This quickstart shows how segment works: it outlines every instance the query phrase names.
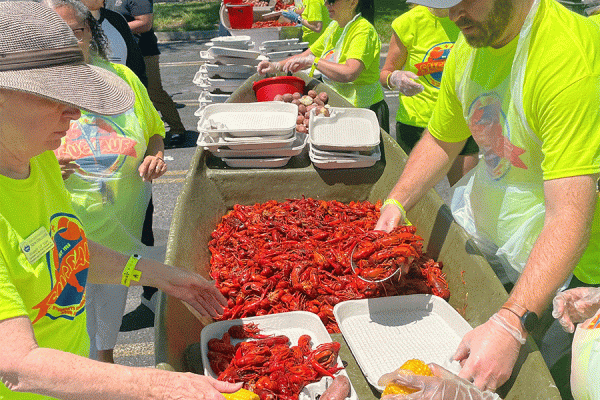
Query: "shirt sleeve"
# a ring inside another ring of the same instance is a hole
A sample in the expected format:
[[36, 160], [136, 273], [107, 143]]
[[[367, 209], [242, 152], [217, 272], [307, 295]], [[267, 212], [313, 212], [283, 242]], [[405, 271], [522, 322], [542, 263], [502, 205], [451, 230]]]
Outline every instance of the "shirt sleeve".
[[472, 135], [463, 115], [463, 111], [462, 106], [456, 94], [456, 67], [457, 43], [446, 60], [439, 93], [428, 127], [429, 132], [437, 139], [448, 142], [460, 142]]
[[132, 16], [137, 16], [149, 14], [153, 13], [153, 0], [133, 0], [129, 2], [129, 8]]
[[309, 0], [306, 5], [306, 9], [305, 14], [306, 12], [304, 19], [310, 22], [323, 21], [322, 8], [319, 2], [314, 0]]
[[27, 316], [27, 311], [19, 292], [10, 278], [10, 274], [4, 257], [0, 257], [0, 320], [3, 320], [20, 316]]
[[397, 18], [392, 22], [391, 26], [393, 30], [396, 34], [402, 43], [407, 49], [412, 47], [412, 43], [415, 35], [416, 30], [412, 26], [412, 14], [410, 10]]
[[380, 48], [380, 42], [376, 32], [369, 23], [364, 23], [356, 26], [353, 31], [348, 33], [349, 39], [351, 40], [351, 44], [347, 49], [345, 56], [345, 59], [356, 59], [362, 61], [367, 69], [375, 59], [376, 56], [379, 57], [380, 53], [377, 48]]
[[322, 54], [324, 50], [325, 44], [325, 40], [328, 39], [331, 33], [331, 28], [333, 23], [329, 25], [329, 26], [323, 33], [309, 48], [312, 54], [316, 57], [320, 57]]

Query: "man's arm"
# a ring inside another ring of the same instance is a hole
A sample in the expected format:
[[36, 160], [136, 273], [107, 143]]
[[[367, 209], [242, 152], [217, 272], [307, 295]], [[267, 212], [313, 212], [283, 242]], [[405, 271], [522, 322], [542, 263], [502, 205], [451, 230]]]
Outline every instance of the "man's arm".
[[[463, 148], [465, 141], [453, 143], [445, 142], [435, 138], [426, 129], [421, 139], [411, 152], [405, 167], [398, 181], [388, 196], [400, 202], [406, 210], [412, 208], [424, 195], [430, 189], [440, 181], [447, 173], [454, 160]], [[395, 207], [385, 207], [374, 229], [379, 230], [391, 231], [400, 221], [399, 210]]]
[[[584, 175], [545, 181], [544, 186], [546, 209], [544, 225], [533, 248], [522, 274], [510, 295], [510, 301], [540, 315], [546, 308], [559, 288], [573, 271], [588, 244], [594, 212], [597, 200], [596, 183], [599, 175]], [[459, 376], [472, 381], [478, 388], [494, 390], [508, 379], [512, 371], [520, 345], [505, 330], [494, 328], [495, 322], [489, 321], [466, 334], [454, 358], [464, 363]], [[526, 336], [516, 315], [502, 308], [498, 314], [524, 337]], [[516, 349], [516, 354], [506, 349]]]
[[150, 14], [146, 14], [134, 16], [132, 21], [128, 22], [128, 24], [132, 32], [136, 34], [139, 34], [147, 32], [152, 29], [153, 25], [153, 15], [151, 12]]

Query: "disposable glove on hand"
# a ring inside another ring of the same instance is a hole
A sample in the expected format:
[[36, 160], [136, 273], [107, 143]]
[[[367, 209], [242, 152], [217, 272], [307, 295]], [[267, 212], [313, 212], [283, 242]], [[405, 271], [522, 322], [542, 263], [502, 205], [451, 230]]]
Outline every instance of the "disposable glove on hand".
[[263, 60], [258, 64], [257, 69], [257, 73], [260, 75], [272, 74], [276, 74], [280, 69], [279, 64], [277, 63], [272, 63], [266, 60]]
[[300, 22], [301, 16], [298, 14], [292, 11], [283, 11], [282, 14], [282, 16], [290, 20], [291, 22], [298, 23]]
[[553, 309], [552, 316], [558, 320], [565, 330], [570, 333], [574, 332], [575, 328], [575, 324], [580, 323], [594, 316], [600, 307], [600, 288], [592, 287], [578, 287], [558, 293], [553, 300]]
[[290, 59], [286, 62], [282, 68], [284, 72], [289, 73], [294, 73], [300, 70], [303, 70], [308, 68], [314, 63], [315, 57], [312, 53], [307, 56], [297, 56]]
[[400, 370], [383, 376], [377, 384], [386, 385], [392, 381], [397, 384], [409, 387], [418, 391], [410, 394], [394, 394], [382, 396], [380, 400], [416, 400], [420, 399], [437, 400], [445, 400], [449, 399], [458, 400], [499, 400], [500, 398], [497, 394], [487, 391], [482, 392], [469, 382], [455, 375], [437, 364], [431, 363], [429, 366], [435, 376], [428, 376], [416, 375]]
[[403, 95], [408, 96], [412, 96], [421, 93], [424, 89], [423, 85], [417, 82], [418, 76], [410, 71], [398, 70], [394, 70], [389, 78], [389, 82], [390, 86], [399, 90]]
[[393, 204], [386, 204], [381, 208], [380, 212], [380, 216], [375, 226], [374, 230], [379, 230], [387, 232], [391, 232], [394, 228], [400, 224], [406, 225], [410, 224], [407, 219], [405, 213], [398, 207]]

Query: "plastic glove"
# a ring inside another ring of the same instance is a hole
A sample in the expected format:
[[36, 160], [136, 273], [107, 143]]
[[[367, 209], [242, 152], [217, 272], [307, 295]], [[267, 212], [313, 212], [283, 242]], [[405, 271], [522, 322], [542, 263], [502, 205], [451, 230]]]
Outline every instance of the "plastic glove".
[[424, 86], [417, 82], [415, 82], [419, 77], [411, 71], [394, 70], [389, 78], [389, 82], [390, 86], [399, 90], [403, 95], [408, 96], [412, 96], [420, 93], [424, 90]]
[[435, 376], [424, 376], [411, 374], [401, 370], [382, 376], [378, 383], [380, 385], [386, 385], [392, 381], [398, 384], [419, 390], [411, 394], [395, 394], [382, 396], [380, 400], [415, 400], [419, 399], [440, 400], [452, 399], [455, 400], [495, 400], [501, 398], [495, 393], [487, 391], [482, 392], [469, 382], [453, 374], [439, 365], [433, 363], [428, 365]]
[[[473, 382], [476, 387], [481, 390], [494, 390], [508, 380], [520, 351], [521, 343], [510, 331], [500, 325], [495, 317], [499, 314], [495, 314], [490, 320], [467, 333], [463, 338], [453, 358], [461, 363], [462, 368], [458, 376]], [[518, 329], [511, 326], [514, 331]]]
[[296, 56], [291, 58], [286, 62], [282, 68], [284, 72], [289, 73], [294, 73], [300, 70], [308, 69], [314, 63], [315, 57], [312, 53], [307, 56]]
[[282, 16], [290, 20], [290, 21], [295, 23], [299, 23], [301, 16], [298, 14], [292, 11], [283, 11], [282, 14]]
[[374, 230], [379, 230], [387, 232], [391, 232], [394, 228], [400, 224], [408, 225], [409, 223], [401, 209], [393, 204], [387, 204], [382, 207], [380, 211], [380, 216], [375, 226]]
[[263, 60], [258, 64], [257, 69], [257, 73], [260, 75], [272, 74], [276, 74], [280, 70], [280, 66], [279, 63], [272, 63], [266, 60]]
[[578, 287], [558, 293], [553, 300], [553, 309], [552, 316], [557, 319], [566, 332], [573, 333], [575, 329], [575, 324], [582, 322], [594, 316], [600, 307], [600, 288], [592, 287]]

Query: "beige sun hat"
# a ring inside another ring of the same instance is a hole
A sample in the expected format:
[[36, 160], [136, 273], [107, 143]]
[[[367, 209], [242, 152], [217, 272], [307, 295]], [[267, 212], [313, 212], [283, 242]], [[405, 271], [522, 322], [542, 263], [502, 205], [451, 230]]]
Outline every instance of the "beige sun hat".
[[118, 76], [104, 69], [86, 64], [78, 43], [70, 28], [55, 11], [39, 3], [31, 1], [9, 1], [0, 3], [0, 88], [34, 94], [94, 113], [104, 115], [115, 115], [123, 113], [133, 106], [134, 94], [130, 87]]

